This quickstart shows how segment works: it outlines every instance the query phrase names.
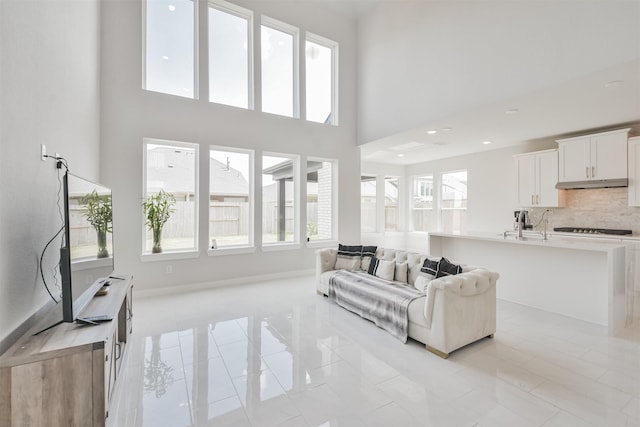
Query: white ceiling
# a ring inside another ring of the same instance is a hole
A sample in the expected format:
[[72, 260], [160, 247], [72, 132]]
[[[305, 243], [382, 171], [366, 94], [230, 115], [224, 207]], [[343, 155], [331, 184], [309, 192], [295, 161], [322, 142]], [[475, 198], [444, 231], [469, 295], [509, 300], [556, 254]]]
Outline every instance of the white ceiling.
[[[640, 130], [640, 70], [640, 2], [626, 2], [625, 9], [608, 6], [606, 2], [546, 2], [502, 0], [491, 2], [466, 3], [449, 0], [441, 2], [424, 2], [419, 6], [390, 6], [389, 2], [366, 3], [368, 7], [359, 18], [361, 53], [365, 58], [359, 63], [360, 69], [377, 70], [379, 75], [361, 74], [359, 113], [362, 117], [359, 132], [362, 161], [405, 165], [521, 144], [529, 141], [576, 135], [588, 131], [633, 125]], [[474, 77], [486, 86], [469, 93], [460, 87]], [[453, 69], [429, 59], [434, 52], [437, 58], [457, 60]], [[385, 41], [393, 37], [398, 46], [385, 47]], [[424, 77], [438, 75], [437, 81]], [[592, 31], [594, 23], [598, 25], [598, 31]], [[427, 134], [427, 130], [437, 130], [435, 134]]]

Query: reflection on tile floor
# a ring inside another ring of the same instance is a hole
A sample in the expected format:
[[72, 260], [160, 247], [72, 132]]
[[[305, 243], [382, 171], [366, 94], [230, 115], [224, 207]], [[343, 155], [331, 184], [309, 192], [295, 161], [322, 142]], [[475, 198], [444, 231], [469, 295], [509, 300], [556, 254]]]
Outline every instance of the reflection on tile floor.
[[640, 426], [640, 342], [636, 336], [629, 340], [608, 337], [605, 328], [502, 301], [498, 301], [498, 329], [494, 339], [486, 339], [453, 353], [447, 361], [427, 352], [421, 344], [411, 340], [405, 345], [371, 323], [316, 295], [312, 276], [158, 297], [136, 298], [133, 331], [107, 424], [111, 426], [421, 426]]

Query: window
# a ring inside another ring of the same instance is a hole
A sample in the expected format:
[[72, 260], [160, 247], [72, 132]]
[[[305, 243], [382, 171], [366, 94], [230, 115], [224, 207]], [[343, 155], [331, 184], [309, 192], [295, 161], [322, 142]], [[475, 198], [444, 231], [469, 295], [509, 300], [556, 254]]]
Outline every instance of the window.
[[448, 232], [453, 232], [458, 233], [466, 231], [467, 188], [467, 170], [462, 171], [442, 173], [441, 210], [441, 230]]
[[329, 240], [334, 238], [335, 210], [334, 170], [337, 163], [333, 161], [309, 158], [307, 162], [307, 236], [310, 241], [319, 240]]
[[253, 109], [252, 36], [253, 16], [251, 11], [239, 7], [222, 1], [209, 2], [209, 101], [242, 108]]
[[399, 214], [398, 209], [399, 187], [399, 178], [395, 177], [386, 177], [385, 182], [384, 196], [385, 231], [397, 231], [399, 228]]
[[312, 34], [308, 33], [305, 47], [306, 93], [306, 119], [310, 121], [328, 124], [337, 124], [337, 118], [335, 112], [337, 88], [336, 76], [337, 50], [337, 43], [331, 41]]
[[[193, 250], [197, 250], [198, 220], [197, 202], [198, 188], [197, 182], [198, 172], [198, 150], [196, 144], [183, 143], [179, 142], [144, 139], [144, 159], [145, 163], [144, 172], [144, 197], [157, 194], [162, 190], [172, 195], [175, 199], [174, 211], [162, 229], [161, 247], [163, 252]], [[143, 253], [150, 253], [153, 245], [153, 236], [151, 231], [145, 226]]]
[[298, 242], [297, 207], [296, 193], [297, 195], [297, 178], [299, 169], [297, 157], [282, 155], [264, 155], [262, 159], [262, 189], [263, 217], [262, 221], [263, 231], [263, 243]]
[[289, 117], [298, 117], [298, 92], [297, 87], [298, 77], [298, 29], [263, 16], [261, 31], [262, 75], [262, 111]]
[[209, 209], [209, 226], [210, 248], [214, 249], [235, 246], [250, 246], [254, 243], [252, 237], [253, 221], [253, 151], [220, 147], [211, 147], [209, 165], [210, 180]]
[[196, 15], [193, 0], [146, 0], [146, 4], [145, 73], [144, 89], [185, 97], [194, 98], [195, 90], [195, 74], [196, 44], [195, 29]]
[[431, 175], [414, 177], [413, 181], [412, 200], [412, 218], [413, 230], [418, 231], [429, 231], [432, 225], [433, 197], [433, 176]]
[[361, 176], [361, 232], [376, 232], [377, 192], [377, 187], [376, 176]]

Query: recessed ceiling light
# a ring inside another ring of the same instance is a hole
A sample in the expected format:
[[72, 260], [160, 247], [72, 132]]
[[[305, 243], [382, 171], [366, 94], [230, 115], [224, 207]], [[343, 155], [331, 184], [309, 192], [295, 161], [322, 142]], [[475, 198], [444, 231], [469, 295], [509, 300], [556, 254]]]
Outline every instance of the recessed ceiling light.
[[427, 134], [432, 135], [437, 133], [437, 130], [435, 130], [431, 129], [433, 130], [429, 130], [428, 129]]
[[174, 6], [176, 5], [170, 4], [169, 3], [168, 8], [171, 12], [175, 11], [176, 7]]
[[166, 55], [163, 55], [162, 58], [163, 60], [167, 60], [170, 58]]
[[405, 156], [404, 154], [400, 153], [401, 154], [397, 154], [397, 157], [401, 158]]
[[452, 130], [452, 128], [450, 127], [447, 127], [440, 129], [444, 132], [448, 132]]
[[519, 110], [515, 108], [513, 109], [511, 109], [505, 110], [505, 114], [509, 115], [516, 114], [520, 111]]
[[610, 81], [606, 83], [605, 82], [605, 87], [608, 88], [621, 86], [624, 82], [623, 80], [613, 80], [615, 81]]
[[482, 141], [482, 144], [487, 145], [491, 144], [493, 142], [489, 140], [484, 140], [486, 141]]

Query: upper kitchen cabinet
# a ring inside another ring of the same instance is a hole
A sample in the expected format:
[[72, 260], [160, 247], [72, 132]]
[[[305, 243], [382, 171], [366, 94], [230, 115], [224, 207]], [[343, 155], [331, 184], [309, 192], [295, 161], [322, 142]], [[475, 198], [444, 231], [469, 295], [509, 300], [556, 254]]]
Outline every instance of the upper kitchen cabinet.
[[628, 138], [628, 173], [629, 171], [628, 202], [629, 206], [640, 206], [640, 135], [639, 137]]
[[559, 182], [578, 182], [623, 179], [627, 179], [627, 141], [629, 129], [618, 130], [558, 140], [559, 148]]
[[516, 163], [517, 177], [517, 205], [524, 207], [559, 207], [564, 205], [564, 191], [555, 189], [558, 181], [558, 150], [546, 150], [541, 152], [528, 153], [514, 156]]

